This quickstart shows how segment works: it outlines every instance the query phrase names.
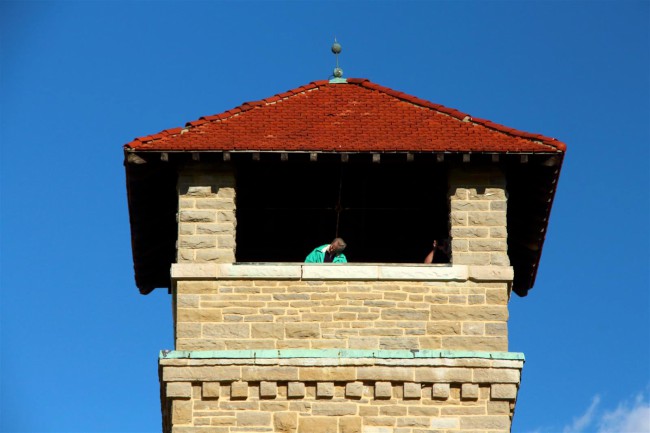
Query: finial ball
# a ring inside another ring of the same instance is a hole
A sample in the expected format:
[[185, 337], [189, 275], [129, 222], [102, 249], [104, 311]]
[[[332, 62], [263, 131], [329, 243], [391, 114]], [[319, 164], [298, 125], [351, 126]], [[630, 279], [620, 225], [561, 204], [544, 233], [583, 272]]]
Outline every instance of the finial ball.
[[335, 77], [340, 78], [343, 76], [343, 71], [342, 69], [337, 67], [337, 68], [334, 69], [333, 74]]
[[331, 50], [334, 54], [338, 54], [340, 53], [342, 48], [340, 44], [338, 42], [334, 42], [331, 48]]

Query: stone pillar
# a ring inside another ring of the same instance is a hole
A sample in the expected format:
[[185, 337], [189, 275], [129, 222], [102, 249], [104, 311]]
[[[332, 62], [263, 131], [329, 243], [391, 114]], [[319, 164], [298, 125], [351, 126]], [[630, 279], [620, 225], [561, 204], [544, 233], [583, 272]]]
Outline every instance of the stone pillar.
[[458, 168], [451, 170], [450, 179], [450, 233], [452, 241], [452, 264], [509, 266], [509, 260], [507, 252], [507, 197], [505, 175], [497, 168], [486, 168], [479, 171], [474, 166], [471, 171]]
[[177, 262], [181, 263], [196, 262], [207, 262], [230, 263], [235, 262], [235, 238], [236, 232], [235, 203], [235, 178], [231, 167], [217, 164], [211, 165], [203, 165], [197, 164], [180, 171], [178, 183], [179, 204], [178, 213], [179, 230], [177, 248]]

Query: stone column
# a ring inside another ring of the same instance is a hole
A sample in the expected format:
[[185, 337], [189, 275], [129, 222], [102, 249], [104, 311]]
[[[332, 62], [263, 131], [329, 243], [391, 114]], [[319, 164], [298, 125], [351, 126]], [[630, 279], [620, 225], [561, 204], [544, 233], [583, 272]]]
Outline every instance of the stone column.
[[509, 266], [509, 260], [507, 252], [507, 197], [505, 176], [499, 168], [485, 168], [479, 171], [474, 166], [471, 171], [460, 168], [452, 169], [450, 175], [450, 233], [452, 241], [452, 264]]
[[235, 180], [234, 173], [231, 167], [223, 164], [197, 164], [180, 169], [178, 184], [178, 192], [179, 198], [178, 215], [179, 229], [177, 247], [177, 262], [181, 263], [194, 262], [208, 262], [231, 263], [235, 262], [235, 241], [236, 229], [235, 206]]

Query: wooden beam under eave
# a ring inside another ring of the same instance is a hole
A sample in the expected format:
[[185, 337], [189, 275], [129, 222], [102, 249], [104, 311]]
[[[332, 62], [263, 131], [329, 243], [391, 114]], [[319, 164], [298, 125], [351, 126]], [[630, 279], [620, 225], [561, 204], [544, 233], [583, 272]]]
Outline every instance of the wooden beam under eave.
[[373, 153], [372, 156], [372, 162], [375, 163], [379, 163], [381, 159], [381, 155], [377, 153]]
[[342, 153], [341, 156], [341, 162], [346, 163], [349, 161], [349, 154], [345, 153]]
[[469, 163], [471, 160], [471, 154], [463, 154], [462, 157], [462, 161], [465, 163]]
[[444, 162], [445, 156], [443, 153], [438, 153], [436, 156], [436, 161], [440, 163], [443, 162]]
[[318, 154], [315, 152], [311, 152], [310, 155], [310, 161], [312, 162], [316, 162], [318, 157]]
[[169, 159], [169, 154], [166, 152], [162, 152], [160, 155], [161, 160], [167, 162]]
[[500, 159], [500, 155], [498, 154], [492, 154], [491, 157], [492, 162], [495, 163], [499, 162]]
[[260, 159], [260, 153], [258, 152], [253, 152], [252, 155], [252, 160], [255, 161], [259, 161]]
[[524, 164], [529, 162], [529, 156], [526, 154], [522, 154], [520, 157], [520, 163]]
[[286, 162], [288, 159], [288, 153], [284, 152], [283, 151], [280, 155], [280, 157], [281, 161]]
[[226, 162], [231, 160], [231, 153], [226, 151], [224, 152], [223, 153], [223, 161], [227, 161]]
[[192, 152], [192, 159], [195, 161], [199, 161], [200, 159], [200, 154], [197, 152]]
[[410, 153], [406, 153], [406, 161], [409, 162], [413, 162], [414, 160], [414, 154]]

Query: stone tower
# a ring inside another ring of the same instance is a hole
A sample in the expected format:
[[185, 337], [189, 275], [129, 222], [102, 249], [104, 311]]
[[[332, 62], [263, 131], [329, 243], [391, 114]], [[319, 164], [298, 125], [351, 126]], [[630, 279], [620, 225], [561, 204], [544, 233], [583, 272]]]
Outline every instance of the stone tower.
[[[136, 285], [144, 295], [156, 288], [168, 288], [173, 306], [175, 348], [159, 353], [163, 432], [219, 433], [252, 432], [323, 433], [510, 432], [524, 360], [523, 353], [508, 352], [507, 306], [512, 291], [524, 297], [534, 282], [566, 145], [548, 137], [512, 129], [360, 79], [337, 79], [310, 84], [133, 141], [124, 147]], [[303, 259], [314, 247], [330, 242], [336, 235], [346, 239], [348, 264], [305, 264]], [[434, 239], [451, 239], [451, 258], [448, 263], [422, 264]]]

